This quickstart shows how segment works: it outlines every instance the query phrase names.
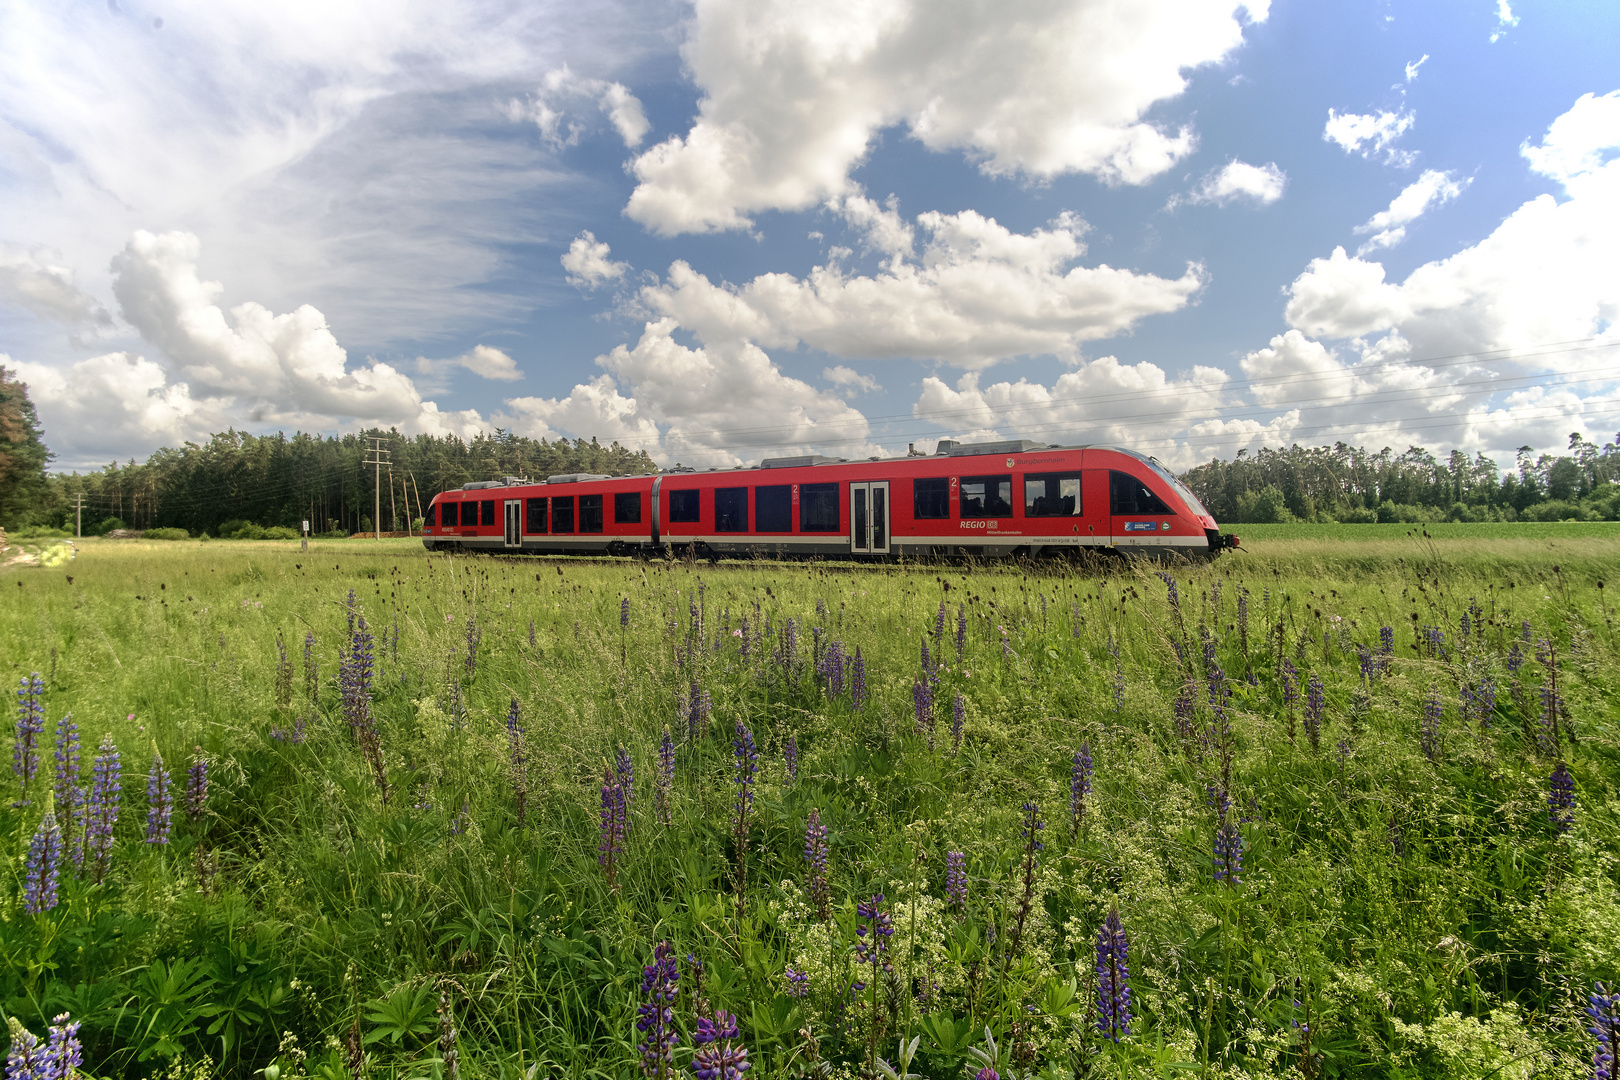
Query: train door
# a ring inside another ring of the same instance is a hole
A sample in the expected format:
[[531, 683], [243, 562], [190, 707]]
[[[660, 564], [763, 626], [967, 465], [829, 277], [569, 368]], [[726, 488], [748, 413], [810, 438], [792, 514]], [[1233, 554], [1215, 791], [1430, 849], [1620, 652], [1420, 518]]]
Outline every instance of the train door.
[[504, 505], [504, 546], [508, 548], [520, 548], [522, 541], [522, 527], [521, 522], [522, 500], [505, 500]]
[[885, 554], [889, 552], [890, 515], [889, 508], [890, 482], [861, 482], [851, 484], [851, 531], [852, 551], [861, 554]]

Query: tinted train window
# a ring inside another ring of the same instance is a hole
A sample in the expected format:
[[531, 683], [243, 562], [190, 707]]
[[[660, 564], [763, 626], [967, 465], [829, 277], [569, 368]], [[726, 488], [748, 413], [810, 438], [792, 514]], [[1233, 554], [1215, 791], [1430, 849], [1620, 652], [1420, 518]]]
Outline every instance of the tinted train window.
[[526, 501], [526, 525], [525, 532], [532, 534], [545, 534], [548, 530], [548, 500], [544, 498], [531, 498]]
[[1158, 496], [1135, 477], [1121, 471], [1110, 471], [1110, 489], [1111, 511], [1112, 515], [1163, 515], [1173, 513]]
[[602, 494], [579, 496], [579, 533], [602, 533], [604, 529], [604, 498]]
[[933, 478], [914, 480], [914, 519], [946, 519], [950, 517], [949, 496], [949, 481], [945, 478]]
[[423, 521], [424, 527], [432, 527], [435, 525], [436, 505], [430, 504], [426, 509]]
[[805, 532], [841, 532], [839, 485], [835, 483], [801, 484], [800, 493], [800, 531]]
[[639, 492], [615, 493], [614, 504], [614, 519], [616, 524], [637, 524], [641, 522], [641, 496]]
[[574, 497], [552, 497], [552, 532], [557, 533], [571, 533], [575, 531], [574, 524]]
[[755, 503], [756, 527], [758, 532], [792, 532], [791, 485], [774, 485], [755, 488]]
[[697, 523], [700, 518], [699, 490], [681, 490], [669, 492], [669, 522], [674, 523]]
[[441, 504], [442, 527], [454, 527], [458, 525], [458, 515], [457, 511], [458, 505], [456, 502], [446, 502]]
[[479, 503], [480, 513], [480, 526], [491, 526], [495, 525], [495, 504], [493, 500], [484, 500]]
[[748, 488], [722, 488], [715, 491], [715, 528], [717, 532], [748, 532]]
[[1041, 474], [1026, 476], [1024, 481], [1025, 517], [1048, 517], [1077, 516], [1081, 514], [1081, 482], [1079, 474]]
[[1012, 516], [1011, 492], [1011, 475], [963, 477], [960, 482], [960, 517], [965, 518], [1000, 518]]

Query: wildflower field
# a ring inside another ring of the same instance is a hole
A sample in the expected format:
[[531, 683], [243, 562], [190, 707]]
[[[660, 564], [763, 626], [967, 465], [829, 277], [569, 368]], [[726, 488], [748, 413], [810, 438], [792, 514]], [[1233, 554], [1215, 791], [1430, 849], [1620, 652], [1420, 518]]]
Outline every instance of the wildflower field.
[[1412, 530], [1361, 543], [1350, 528], [1267, 540], [1209, 566], [874, 566], [447, 558], [408, 542], [85, 544], [75, 563], [1, 577], [0, 636], [17, 690], [12, 767], [0, 812], [6, 859], [0, 973], [14, 1076], [247, 1077], [865, 1077], [1612, 1077], [1620, 1015], [1620, 654], [1612, 595], [1619, 548], [1611, 534], [1442, 538]]

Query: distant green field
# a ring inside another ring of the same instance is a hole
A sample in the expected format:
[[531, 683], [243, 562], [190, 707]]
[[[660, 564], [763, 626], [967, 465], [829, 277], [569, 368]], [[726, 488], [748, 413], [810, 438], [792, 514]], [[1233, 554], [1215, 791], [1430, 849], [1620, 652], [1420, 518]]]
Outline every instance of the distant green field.
[[1515, 522], [1469, 523], [1438, 522], [1419, 525], [1398, 523], [1380, 524], [1316, 524], [1310, 523], [1226, 525], [1222, 529], [1236, 533], [1246, 540], [1290, 540], [1299, 539], [1345, 541], [1384, 540], [1421, 535], [1425, 530], [1435, 539], [1556, 539], [1599, 538], [1620, 541], [1620, 522]]

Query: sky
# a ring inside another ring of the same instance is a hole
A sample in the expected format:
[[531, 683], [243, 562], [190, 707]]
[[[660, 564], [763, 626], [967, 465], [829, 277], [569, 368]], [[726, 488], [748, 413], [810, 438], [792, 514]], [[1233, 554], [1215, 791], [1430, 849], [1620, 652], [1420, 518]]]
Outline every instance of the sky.
[[241, 4], [224, 0], [17, 0], [0, 6], [0, 362], [27, 381], [58, 469], [97, 467], [228, 430], [340, 432], [370, 425], [468, 437], [482, 430], [619, 442], [668, 465], [721, 466], [810, 451], [854, 459], [932, 450], [938, 438], [1125, 444], [1179, 467], [1289, 443], [1485, 452], [1506, 466], [1519, 446], [1558, 452], [1575, 432], [1602, 443], [1620, 426], [1620, 4], [1515, 0], [863, 0], [573, 0]]

